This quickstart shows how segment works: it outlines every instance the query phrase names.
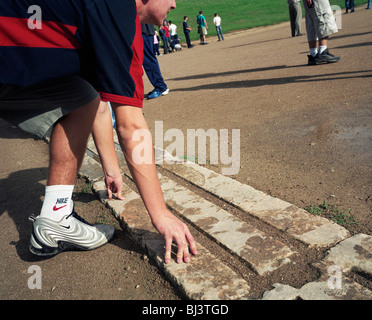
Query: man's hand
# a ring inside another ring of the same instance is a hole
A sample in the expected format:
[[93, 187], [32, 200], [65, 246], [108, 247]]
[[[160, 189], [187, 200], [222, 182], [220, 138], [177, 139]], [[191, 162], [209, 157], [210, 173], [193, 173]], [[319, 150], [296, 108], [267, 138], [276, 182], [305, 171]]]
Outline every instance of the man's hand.
[[123, 182], [122, 176], [119, 170], [118, 174], [108, 175], [110, 174], [105, 173], [105, 182], [108, 195], [108, 197], [111, 201], [112, 197], [112, 194], [115, 193], [118, 200], [122, 200], [126, 199], [122, 196]]
[[307, 6], [310, 8], [314, 7], [313, 6], [313, 1], [311, 0], [306, 0]]
[[178, 247], [177, 258], [178, 263], [186, 262], [186, 263], [190, 262], [190, 258], [189, 247], [193, 255], [197, 255], [197, 249], [195, 241], [188, 228], [186, 224], [181, 221], [177, 218], [170, 212], [167, 210], [163, 215], [159, 216], [154, 220], [152, 222], [154, 226], [160, 234], [164, 237], [165, 241], [165, 260], [166, 264], [170, 263], [171, 257], [172, 242], [175, 241]]

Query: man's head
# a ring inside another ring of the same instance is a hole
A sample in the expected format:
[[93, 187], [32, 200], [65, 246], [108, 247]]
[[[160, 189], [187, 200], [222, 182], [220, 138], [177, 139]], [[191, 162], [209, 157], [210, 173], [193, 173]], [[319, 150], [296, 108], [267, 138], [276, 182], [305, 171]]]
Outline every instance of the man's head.
[[151, 24], [159, 26], [162, 25], [163, 20], [165, 19], [170, 10], [176, 8], [176, 4], [175, 0], [136, 0], [137, 8], [141, 23]]

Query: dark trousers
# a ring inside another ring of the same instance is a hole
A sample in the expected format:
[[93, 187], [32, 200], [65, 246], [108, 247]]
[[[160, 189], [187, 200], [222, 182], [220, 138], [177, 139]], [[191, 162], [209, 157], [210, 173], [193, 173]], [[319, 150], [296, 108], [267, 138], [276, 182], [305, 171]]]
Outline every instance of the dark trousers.
[[298, 2], [294, 4], [289, 4], [289, 11], [291, 28], [292, 38], [301, 34], [301, 25], [302, 13], [301, 4], [302, 3]]
[[185, 34], [184, 32], [186, 41], [188, 47], [191, 47], [191, 43], [190, 39], [189, 32], [185, 32]]
[[353, 13], [354, 9], [354, 0], [347, 0], [349, 1], [345, 1], [346, 13], [348, 13], [349, 8]]
[[143, 66], [147, 76], [152, 85], [157, 89], [164, 91], [168, 88], [164, 81], [161, 73], [157, 58], [154, 53], [154, 46], [153, 41], [154, 37], [142, 33], [143, 40], [144, 44], [144, 57]]
[[160, 55], [159, 48], [159, 43], [155, 44], [154, 45], [154, 54], [156, 55]]
[[168, 37], [162, 36], [163, 43], [164, 53], [165, 54], [166, 54], [171, 51], [170, 44], [170, 37], [166, 38]]

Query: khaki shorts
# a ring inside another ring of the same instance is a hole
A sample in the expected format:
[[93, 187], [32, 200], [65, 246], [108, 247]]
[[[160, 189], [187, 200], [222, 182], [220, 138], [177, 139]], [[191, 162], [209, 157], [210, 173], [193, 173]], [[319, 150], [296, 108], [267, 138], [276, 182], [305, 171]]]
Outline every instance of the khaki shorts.
[[338, 31], [334, 15], [328, 0], [313, 0], [313, 8], [308, 8], [305, 0], [303, 0], [303, 4], [305, 9], [305, 13], [306, 27], [308, 41], [312, 41], [322, 39], [334, 33], [337, 33]]
[[23, 130], [39, 138], [42, 138], [50, 133], [54, 125], [60, 118], [74, 110], [93, 101], [98, 95], [97, 91], [85, 80], [77, 76], [70, 76], [23, 88], [16, 86], [0, 84], [0, 117]]

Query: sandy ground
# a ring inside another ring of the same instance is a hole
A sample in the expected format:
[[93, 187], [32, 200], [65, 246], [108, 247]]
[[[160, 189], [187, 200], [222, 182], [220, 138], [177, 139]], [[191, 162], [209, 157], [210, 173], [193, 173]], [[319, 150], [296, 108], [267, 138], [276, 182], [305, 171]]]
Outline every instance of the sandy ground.
[[[196, 43], [196, 47], [158, 57], [164, 78], [170, 90], [168, 95], [145, 103], [144, 112], [155, 139], [162, 141], [164, 149], [182, 140], [176, 138], [175, 131], [182, 130], [184, 153], [189, 159], [200, 158], [200, 153], [191, 154], [187, 152], [187, 144], [194, 140], [186, 135], [190, 129], [213, 130], [219, 134], [221, 129], [227, 129], [229, 133], [229, 151], [231, 156], [234, 144], [231, 136], [234, 129], [240, 129], [240, 169], [232, 177], [257, 189], [301, 207], [327, 202], [335, 205], [345, 213], [350, 209], [357, 222], [355, 226], [345, 225], [351, 231], [372, 234], [371, 200], [367, 200], [372, 194], [372, 95], [371, 91], [372, 63], [370, 58], [372, 25], [371, 12], [361, 7], [351, 14], [342, 16], [342, 29], [329, 40], [330, 52], [341, 57], [341, 61], [335, 64], [307, 66], [308, 46], [306, 36], [291, 38], [288, 23], [275, 26], [227, 35], [224, 42], [217, 42], [216, 36], [208, 39], [209, 44], [202, 46]], [[207, 166], [220, 173], [222, 168], [231, 167], [231, 161], [224, 164], [220, 155], [218, 161], [207, 159]], [[145, 76], [145, 93], [153, 89]], [[212, 150], [222, 151], [222, 139], [219, 135], [219, 145]], [[167, 135], [173, 140], [165, 142]], [[161, 132], [159, 122], [164, 127]]]
[[[127, 232], [123, 232], [110, 210], [102, 204], [83, 179], [78, 179], [74, 193], [75, 211], [90, 223], [102, 223], [115, 225], [117, 232], [116, 237], [107, 245], [90, 252], [65, 252], [51, 258], [40, 258], [31, 254], [28, 249], [31, 229], [31, 224], [27, 219], [30, 214], [37, 215], [41, 208], [47, 174], [48, 158], [48, 145], [43, 141], [37, 141], [1, 120], [0, 125], [0, 146], [1, 150], [0, 189], [2, 190], [0, 198], [0, 222], [3, 227], [0, 237], [0, 299], [53, 300], [97, 299], [124, 300], [180, 299], [177, 290], [171, 286], [155, 265], [149, 261], [143, 249], [137, 245]], [[41, 289], [30, 289], [29, 282], [31, 277], [36, 275], [33, 266], [40, 267]]]
[[[232, 177], [257, 189], [302, 207], [327, 201], [346, 210], [350, 208], [358, 224], [354, 226], [346, 226], [353, 232], [372, 233], [371, 209], [372, 200], [367, 200], [372, 193], [372, 119], [371, 115], [372, 95], [371, 90], [372, 62], [370, 58], [372, 25], [371, 12], [358, 7], [355, 13], [342, 16], [342, 30], [331, 38], [329, 45], [331, 52], [342, 57], [338, 64], [307, 67], [307, 45], [305, 37], [291, 38], [289, 23], [226, 35], [224, 42], [217, 42], [210, 29], [209, 44], [158, 57], [163, 75], [171, 91], [167, 96], [145, 101], [144, 112], [150, 128], [165, 148], [171, 143], [164, 138], [179, 131], [184, 138], [185, 156], [201, 158], [200, 154], [187, 153], [188, 129], [216, 130], [227, 129], [231, 135], [233, 129], [240, 129], [240, 161], [238, 171]], [[0, 126], [1, 167], [0, 172], [0, 222], [3, 228], [0, 238], [0, 299], [157, 299], [161, 300], [182, 298], [152, 263], [147, 260], [143, 252], [111, 216], [109, 212], [89, 190], [85, 192], [85, 181], [80, 178], [75, 191], [76, 211], [90, 222], [113, 223], [119, 231], [113, 242], [92, 252], [73, 252], [63, 253], [51, 259], [39, 259], [29, 254], [28, 245], [31, 225], [25, 217], [40, 211], [48, 163], [48, 147], [43, 141], [36, 141], [1, 121]], [[29, 268], [34, 265], [40, 266], [42, 273], [42, 290], [33, 290], [28, 287]], [[222, 163], [220, 156], [215, 163], [209, 158], [206, 166], [218, 172], [231, 165]], [[145, 92], [153, 90], [145, 75]], [[155, 130], [155, 122], [163, 124], [163, 131]], [[233, 145], [230, 137], [229, 152]]]

